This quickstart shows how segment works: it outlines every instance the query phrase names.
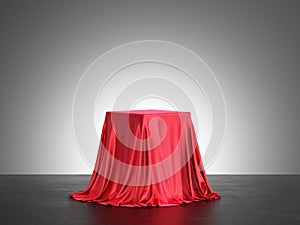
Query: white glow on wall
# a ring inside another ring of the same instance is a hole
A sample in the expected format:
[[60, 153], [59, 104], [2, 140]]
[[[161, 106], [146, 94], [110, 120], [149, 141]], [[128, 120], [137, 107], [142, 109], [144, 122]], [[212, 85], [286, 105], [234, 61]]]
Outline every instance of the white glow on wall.
[[191, 112], [191, 116], [194, 124], [202, 157], [206, 168], [212, 163], [218, 154], [224, 136], [226, 117], [226, 109], [222, 91], [212, 71], [204, 61], [192, 51], [174, 43], [163, 41], [145, 40], [121, 45], [107, 52], [95, 60], [86, 70], [78, 84], [74, 98], [73, 111], [73, 119], [74, 133], [79, 149], [88, 165], [92, 169], [96, 158], [105, 112], [113, 110], [128, 110], [133, 108], [144, 109], [166, 109]]

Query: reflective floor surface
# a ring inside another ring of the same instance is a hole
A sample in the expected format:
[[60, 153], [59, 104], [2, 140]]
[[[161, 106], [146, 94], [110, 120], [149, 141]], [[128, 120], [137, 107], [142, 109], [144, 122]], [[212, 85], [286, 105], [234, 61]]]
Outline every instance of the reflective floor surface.
[[56, 224], [89, 225], [151, 225], [193, 225], [236, 224], [241, 225], [256, 224], [277, 225], [300, 224], [300, 175], [214, 175], [208, 176], [211, 187], [221, 195], [221, 199], [212, 201], [196, 202], [179, 206], [158, 208], [132, 208], [104, 206], [93, 203], [80, 202], [69, 198], [67, 194], [83, 189], [87, 186], [90, 176], [84, 175], [0, 175], [0, 224], [6, 225], [15, 224], [23, 225], [27, 224], [52, 225]]

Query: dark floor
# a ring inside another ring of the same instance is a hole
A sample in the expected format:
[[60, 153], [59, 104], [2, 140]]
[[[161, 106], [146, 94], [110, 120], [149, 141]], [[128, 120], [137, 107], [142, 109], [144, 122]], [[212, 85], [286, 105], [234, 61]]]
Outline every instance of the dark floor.
[[0, 175], [0, 225], [20, 224], [41, 225], [47, 224], [98, 225], [103, 224], [107, 225], [122, 224], [134, 225], [161, 224], [173, 225], [212, 224], [236, 224], [240, 225], [253, 224], [279, 225], [300, 224], [300, 176], [293, 175], [289, 176], [277, 175], [247, 175], [243, 176], [219, 175], [207, 176], [213, 189], [221, 195], [221, 200], [191, 203], [180, 206], [159, 208], [132, 208], [104, 206], [93, 203], [84, 203], [68, 198], [68, 194], [85, 188], [89, 180], [89, 176], [61, 175]]

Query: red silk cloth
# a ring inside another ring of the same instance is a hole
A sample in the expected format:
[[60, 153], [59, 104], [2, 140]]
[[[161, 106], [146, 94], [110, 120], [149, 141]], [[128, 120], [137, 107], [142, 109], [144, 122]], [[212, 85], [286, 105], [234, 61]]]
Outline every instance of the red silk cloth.
[[219, 199], [220, 195], [212, 190], [207, 179], [202, 162], [194, 128], [189, 112], [182, 112], [162, 110], [133, 110], [129, 111], [114, 111], [106, 112], [105, 120], [103, 127], [95, 166], [88, 185], [85, 189], [68, 195], [73, 199], [88, 202], [94, 202], [105, 205], [133, 207], [162, 206], [170, 206], [197, 201]]

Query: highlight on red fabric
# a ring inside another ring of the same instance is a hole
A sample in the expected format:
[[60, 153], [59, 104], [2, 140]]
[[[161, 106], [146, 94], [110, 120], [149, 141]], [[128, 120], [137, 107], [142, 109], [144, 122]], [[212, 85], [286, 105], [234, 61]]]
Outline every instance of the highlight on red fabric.
[[106, 112], [95, 166], [89, 182], [85, 190], [81, 190], [77, 192], [69, 194], [70, 197], [76, 200], [88, 202], [94, 202], [105, 205], [132, 207], [142, 207], [171, 206], [198, 201], [220, 199], [220, 195], [212, 190], [210, 186], [204, 169], [194, 128], [189, 112], [184, 112], [161, 110], [132, 110], [130, 111], [112, 111]]

